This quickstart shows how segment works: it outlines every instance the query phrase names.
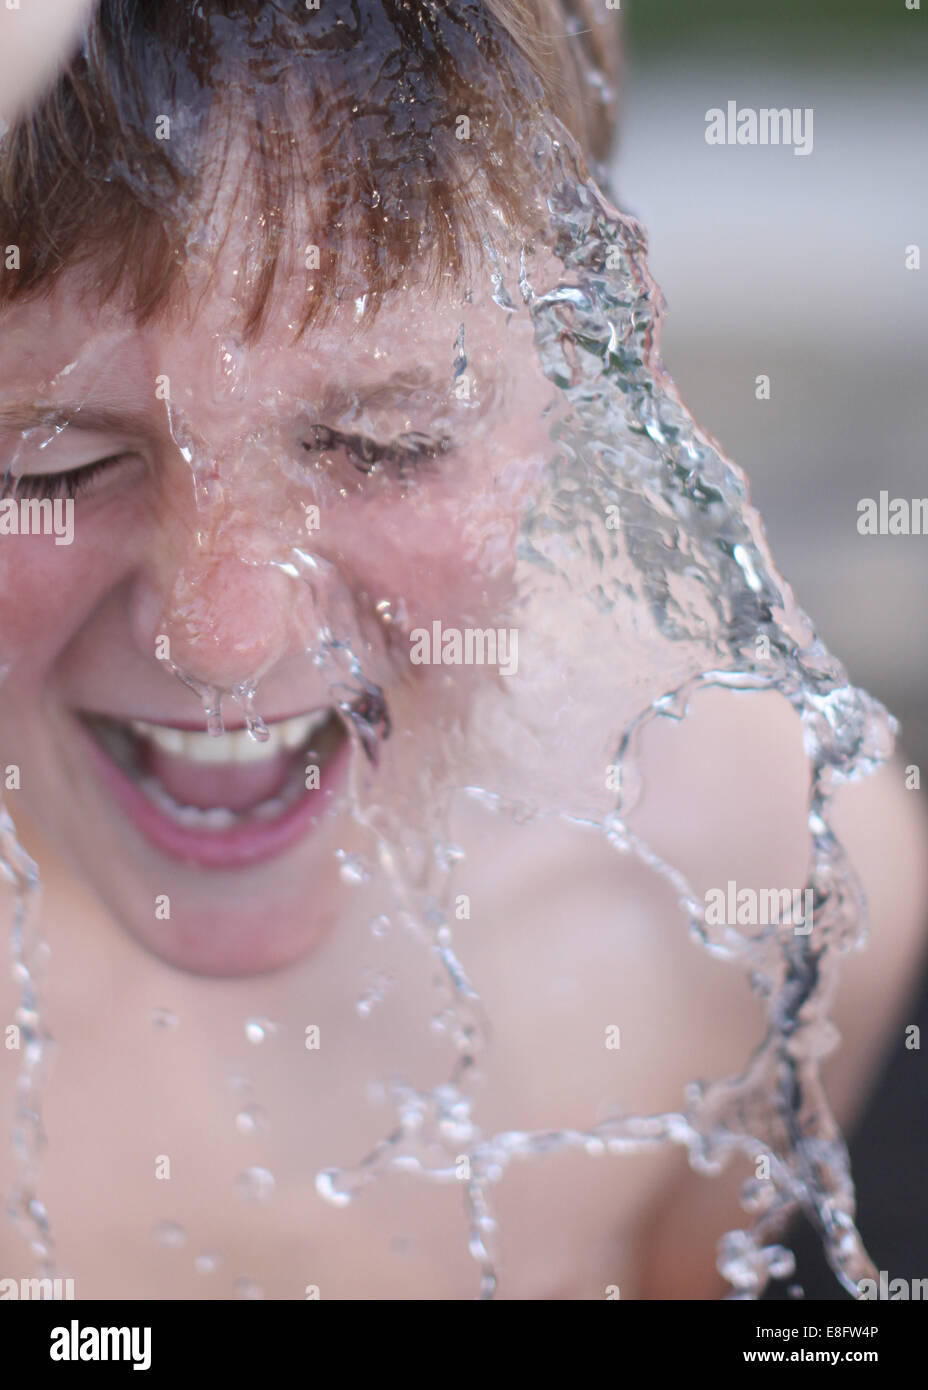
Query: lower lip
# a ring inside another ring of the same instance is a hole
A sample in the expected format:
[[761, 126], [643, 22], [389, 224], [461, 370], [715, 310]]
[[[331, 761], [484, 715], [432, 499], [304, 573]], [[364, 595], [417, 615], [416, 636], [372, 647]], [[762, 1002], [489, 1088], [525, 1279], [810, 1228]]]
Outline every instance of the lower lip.
[[350, 754], [350, 740], [345, 736], [320, 772], [319, 789], [309, 790], [277, 819], [267, 822], [250, 822], [221, 831], [183, 827], [173, 822], [142, 791], [133, 780], [99, 745], [91, 733], [82, 727], [93, 761], [105, 786], [139, 831], [157, 848], [178, 862], [209, 869], [230, 869], [256, 865], [280, 856], [316, 826], [345, 780]]

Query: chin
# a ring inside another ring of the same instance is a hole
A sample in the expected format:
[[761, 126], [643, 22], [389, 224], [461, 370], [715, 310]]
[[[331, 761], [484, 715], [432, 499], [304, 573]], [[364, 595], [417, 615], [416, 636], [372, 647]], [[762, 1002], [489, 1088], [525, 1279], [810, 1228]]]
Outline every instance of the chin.
[[337, 917], [333, 906], [324, 911], [306, 905], [272, 912], [244, 909], [234, 913], [219, 909], [173, 910], [171, 919], [154, 923], [138, 920], [138, 913], [112, 912], [115, 919], [139, 946], [172, 968], [187, 974], [217, 978], [241, 978], [281, 972], [314, 955], [329, 935]]

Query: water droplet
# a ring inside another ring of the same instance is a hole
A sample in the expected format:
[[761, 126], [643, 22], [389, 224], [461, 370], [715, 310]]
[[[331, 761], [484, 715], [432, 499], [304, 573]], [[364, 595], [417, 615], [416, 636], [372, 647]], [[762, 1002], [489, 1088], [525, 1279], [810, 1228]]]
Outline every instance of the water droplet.
[[230, 400], [239, 401], [246, 399], [250, 382], [247, 350], [239, 343], [227, 338], [218, 345], [215, 374], [213, 381], [213, 390], [214, 400], [218, 403], [224, 403]]
[[[215, 476], [205, 475], [200, 471], [196, 475], [196, 493], [198, 505], [205, 509], [219, 505], [222, 501], [224, 494], [224, 490], [221, 480]], [[185, 451], [186, 461], [192, 465], [193, 457], [191, 451]]]
[[197, 682], [195, 687], [200, 699], [206, 720], [207, 733], [213, 737], [220, 737], [224, 732], [224, 726], [221, 708], [222, 693], [217, 687], [203, 684]]
[[241, 1276], [235, 1280], [234, 1287], [237, 1298], [247, 1300], [261, 1300], [264, 1296], [264, 1291], [256, 1282], [245, 1276]]
[[762, 1252], [770, 1274], [774, 1279], [786, 1279], [795, 1273], [795, 1257], [792, 1251], [785, 1247], [777, 1245], [773, 1245], [765, 1248]]
[[168, 1030], [176, 1028], [179, 1022], [178, 1016], [171, 1010], [164, 1008], [156, 1008], [151, 1011], [150, 1020], [155, 1027], [164, 1030]]
[[338, 849], [335, 856], [340, 862], [339, 874], [343, 882], [355, 885], [367, 882], [370, 878], [370, 873], [366, 863], [361, 855]]
[[232, 687], [230, 694], [242, 708], [245, 719], [245, 723], [248, 734], [254, 740], [261, 743], [265, 742], [270, 738], [270, 733], [262, 718], [257, 712], [254, 705], [256, 694], [256, 686], [254, 682], [248, 682]]
[[370, 925], [370, 930], [375, 937], [382, 937], [389, 931], [391, 924], [390, 918], [386, 914], [381, 914], [373, 919]]
[[239, 1111], [235, 1118], [236, 1129], [243, 1134], [252, 1134], [267, 1127], [267, 1118], [266, 1113], [262, 1107], [256, 1104], [249, 1104]]
[[241, 1173], [236, 1181], [236, 1189], [240, 1197], [247, 1201], [262, 1202], [268, 1201], [274, 1192], [275, 1180], [273, 1174], [266, 1168], [254, 1166]]
[[468, 364], [465, 347], [465, 324], [461, 322], [454, 346], [455, 355], [452, 366], [453, 379], [458, 379], [465, 371]]
[[244, 1027], [246, 1037], [253, 1045], [259, 1045], [271, 1037], [276, 1035], [278, 1031], [278, 1025], [264, 1017], [253, 1017], [246, 1020]]
[[368, 1015], [376, 1005], [382, 1002], [388, 989], [393, 982], [393, 977], [386, 971], [367, 971], [368, 985], [356, 1003], [356, 1011], [363, 1017]]
[[165, 660], [162, 664], [184, 685], [198, 697], [206, 719], [207, 732], [214, 737], [220, 736], [224, 731], [221, 709], [222, 692], [216, 686], [205, 684], [187, 673], [173, 661]]
[[338, 1206], [347, 1206], [352, 1199], [352, 1193], [341, 1189], [338, 1184], [344, 1181], [344, 1176], [339, 1169], [330, 1169], [317, 1174], [315, 1184], [318, 1194], [333, 1205]]
[[215, 1253], [204, 1253], [197, 1256], [194, 1262], [195, 1268], [198, 1273], [205, 1275], [213, 1273], [216, 1271], [221, 1263], [221, 1257]]
[[28, 1203], [28, 1213], [39, 1226], [43, 1227], [47, 1227], [48, 1217], [47, 1211], [44, 1205], [39, 1199], [34, 1197]]
[[184, 1245], [186, 1241], [186, 1232], [179, 1224], [171, 1222], [161, 1222], [154, 1227], [154, 1237], [157, 1243], [174, 1248]]

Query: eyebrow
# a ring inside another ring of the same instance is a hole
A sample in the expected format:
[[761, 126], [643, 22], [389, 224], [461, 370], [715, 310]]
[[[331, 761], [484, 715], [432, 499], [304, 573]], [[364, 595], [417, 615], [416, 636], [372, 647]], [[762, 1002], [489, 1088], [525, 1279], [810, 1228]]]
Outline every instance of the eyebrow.
[[354, 404], [369, 405], [387, 405], [400, 404], [425, 391], [432, 391], [441, 397], [450, 394], [452, 376], [449, 363], [449, 370], [445, 378], [438, 376], [427, 367], [400, 370], [379, 381], [362, 382], [350, 389], [342, 385], [329, 385], [323, 393], [321, 409], [329, 411], [345, 409]]
[[[56, 429], [71, 428], [88, 432], [141, 434], [150, 432], [157, 418], [149, 412], [102, 405], [86, 405], [79, 402], [54, 403], [16, 402], [0, 405], [0, 429], [23, 431], [41, 427]], [[403, 406], [427, 391], [434, 392], [439, 406], [452, 398], [453, 377], [450, 363], [447, 377], [438, 376], [427, 367], [401, 370], [380, 381], [374, 380], [351, 387], [333, 383], [324, 387], [319, 404], [314, 410], [320, 420], [341, 416], [353, 408]], [[307, 402], [293, 402], [301, 406]]]
[[90, 432], [127, 432], [140, 433], [151, 428], [152, 418], [147, 412], [102, 405], [85, 406], [78, 402], [53, 405], [37, 403], [10, 403], [0, 406], [0, 429], [24, 431], [43, 426], [55, 429], [69, 427]]

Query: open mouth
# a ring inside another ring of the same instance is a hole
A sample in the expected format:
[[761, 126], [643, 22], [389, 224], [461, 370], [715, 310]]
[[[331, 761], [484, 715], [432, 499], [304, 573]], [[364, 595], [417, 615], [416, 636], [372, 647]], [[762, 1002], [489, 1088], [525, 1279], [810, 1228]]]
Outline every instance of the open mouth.
[[[346, 734], [335, 710], [326, 709], [268, 725], [268, 739], [259, 743], [244, 729], [228, 730], [220, 736], [140, 721], [124, 722], [92, 716], [85, 722], [106, 752], [164, 814], [189, 829], [226, 830], [248, 820], [269, 821], [281, 814], [307, 790], [307, 781], [319, 783], [323, 769]], [[306, 773], [315, 766], [317, 778]]]
[[81, 722], [88, 732], [98, 768], [111, 792], [149, 839], [176, 858], [215, 867], [252, 862], [282, 850], [319, 815], [331, 794], [337, 770], [347, 762], [349, 739], [341, 714], [331, 706], [267, 724], [268, 739], [258, 742], [244, 728], [228, 729], [219, 736], [171, 725], [82, 713]]

